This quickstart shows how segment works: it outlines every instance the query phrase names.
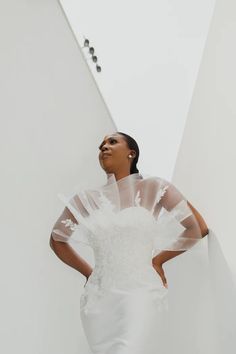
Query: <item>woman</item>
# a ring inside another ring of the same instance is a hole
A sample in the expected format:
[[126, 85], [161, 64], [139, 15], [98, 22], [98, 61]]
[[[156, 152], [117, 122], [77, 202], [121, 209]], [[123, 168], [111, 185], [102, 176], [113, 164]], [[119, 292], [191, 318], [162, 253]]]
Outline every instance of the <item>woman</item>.
[[[139, 149], [135, 139], [120, 131], [106, 136], [99, 147], [99, 162], [107, 176], [107, 184], [91, 189], [77, 191], [72, 198], [61, 197], [66, 207], [56, 222], [51, 233], [50, 244], [56, 255], [65, 263], [79, 271], [86, 279], [85, 287], [80, 299], [81, 319], [92, 353], [99, 354], [144, 354], [168, 353], [166, 320], [168, 311], [168, 283], [163, 264], [190, 248], [194, 250], [201, 239], [208, 234], [208, 228], [202, 217], [175, 186], [163, 178], [152, 176], [143, 177], [136, 166], [139, 156]], [[95, 259], [94, 269], [70, 246], [68, 242], [82, 242], [93, 248]]]

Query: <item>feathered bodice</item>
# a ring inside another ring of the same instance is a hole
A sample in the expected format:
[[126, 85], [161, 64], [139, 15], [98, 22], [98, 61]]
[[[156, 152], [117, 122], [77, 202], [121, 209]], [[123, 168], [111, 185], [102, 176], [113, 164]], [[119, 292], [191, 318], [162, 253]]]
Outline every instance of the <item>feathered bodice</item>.
[[[169, 182], [158, 177], [151, 177], [143, 178], [140, 174], [136, 173], [116, 181], [114, 175], [110, 175], [105, 185], [94, 189], [77, 191], [70, 197], [59, 195], [66, 207], [54, 226], [52, 235], [55, 240], [65, 242], [82, 242], [92, 247], [94, 253], [95, 265], [86, 285], [84, 297], [89, 288], [89, 300], [93, 298], [92, 293], [100, 294], [113, 288], [126, 289], [136, 289], [144, 286], [158, 286], [162, 291], [166, 290], [162, 284], [161, 279], [152, 266], [152, 259], [155, 254], [166, 249], [173, 250], [190, 248], [202, 237], [196, 220], [183, 195]], [[191, 234], [184, 224], [185, 220], [191, 229]]]

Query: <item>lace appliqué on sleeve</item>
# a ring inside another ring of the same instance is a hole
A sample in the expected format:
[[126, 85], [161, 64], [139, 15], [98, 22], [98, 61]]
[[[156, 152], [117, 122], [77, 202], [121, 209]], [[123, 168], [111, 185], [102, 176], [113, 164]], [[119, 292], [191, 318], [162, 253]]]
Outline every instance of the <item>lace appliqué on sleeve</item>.
[[156, 194], [155, 202], [154, 202], [151, 212], [153, 214], [155, 209], [159, 203], [161, 199], [165, 194], [168, 188], [168, 185], [164, 185], [166, 186], [162, 186], [158, 191]]
[[168, 185], [165, 186], [160, 188], [158, 192], [157, 191], [156, 199], [156, 203], [160, 203], [159, 202], [166, 192], [166, 191], [168, 187]]
[[64, 219], [66, 220], [61, 220], [61, 223], [65, 224], [65, 227], [69, 227], [71, 231], [75, 231], [78, 227], [78, 224], [74, 223], [71, 219]]

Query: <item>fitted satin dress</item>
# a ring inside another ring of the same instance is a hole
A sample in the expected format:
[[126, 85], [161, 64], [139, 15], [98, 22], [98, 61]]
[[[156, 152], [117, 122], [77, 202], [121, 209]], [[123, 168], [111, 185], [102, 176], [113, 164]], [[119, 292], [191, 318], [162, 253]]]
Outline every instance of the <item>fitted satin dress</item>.
[[[194, 257], [188, 261], [187, 270], [192, 273], [187, 284], [182, 282], [177, 272], [173, 277], [172, 281], [180, 291], [173, 300], [174, 291], [170, 298], [169, 289], [164, 286], [161, 278], [153, 266], [153, 258], [163, 251], [189, 250], [196, 249], [202, 238], [198, 222], [187, 204], [187, 200], [175, 186], [161, 177], [151, 176], [143, 177], [139, 172], [125, 177], [117, 181], [113, 174], [108, 174], [107, 184], [91, 189], [77, 190], [70, 196], [59, 194], [60, 199], [64, 202], [65, 209], [53, 228], [53, 239], [63, 242], [82, 242], [93, 249], [95, 264], [93, 270], [86, 283], [80, 296], [80, 310], [81, 322], [92, 354], [167, 354], [184, 353], [206, 354], [206, 343], [209, 342], [207, 353], [217, 353], [218, 346], [213, 345], [217, 333], [212, 330], [216, 318], [209, 315], [207, 311], [211, 308], [211, 294], [205, 276], [209, 268], [199, 257], [198, 251], [192, 252], [196, 255], [195, 270], [192, 264]], [[209, 294], [199, 303], [200, 288], [203, 294]], [[209, 326], [203, 331], [204, 323]], [[183, 257], [183, 265], [187, 258]], [[210, 305], [204, 308], [204, 303]], [[205, 345], [201, 347], [201, 340]]]

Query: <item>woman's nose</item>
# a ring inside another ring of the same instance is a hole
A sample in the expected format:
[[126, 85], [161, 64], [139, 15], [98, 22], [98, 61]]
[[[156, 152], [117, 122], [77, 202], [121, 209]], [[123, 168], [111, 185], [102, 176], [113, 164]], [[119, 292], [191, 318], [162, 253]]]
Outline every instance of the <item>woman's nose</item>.
[[108, 150], [107, 149], [106, 145], [103, 145], [102, 149], [102, 153], [104, 150]]

